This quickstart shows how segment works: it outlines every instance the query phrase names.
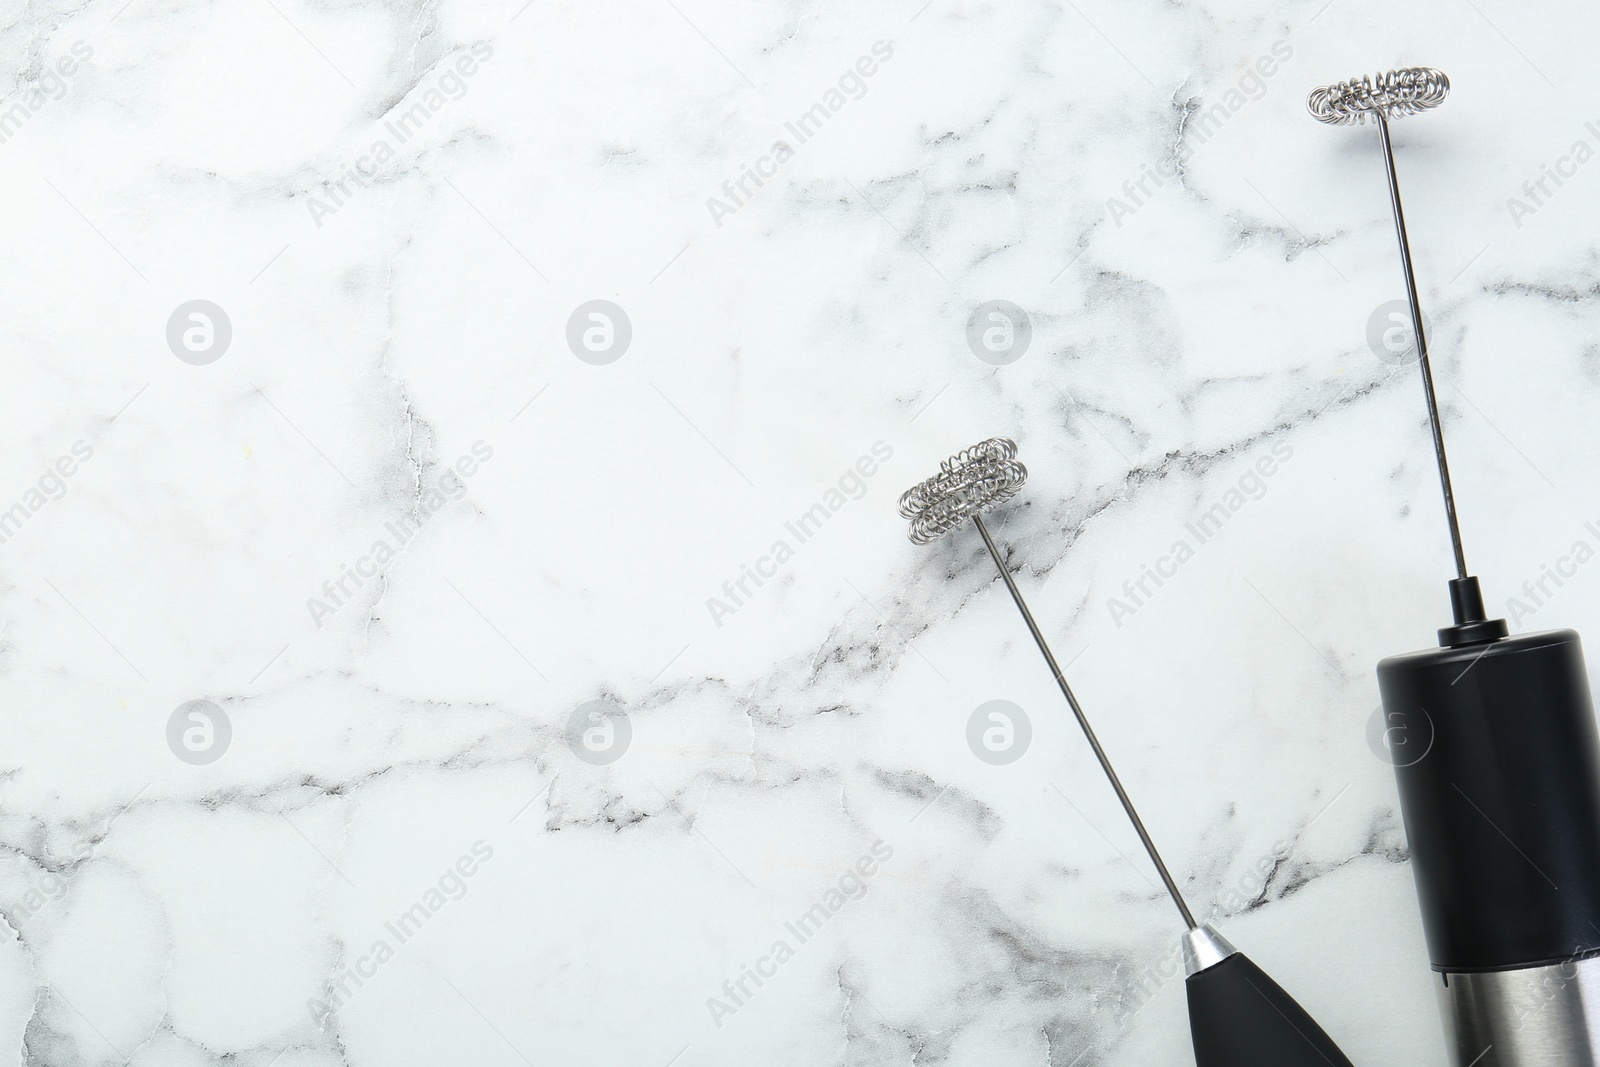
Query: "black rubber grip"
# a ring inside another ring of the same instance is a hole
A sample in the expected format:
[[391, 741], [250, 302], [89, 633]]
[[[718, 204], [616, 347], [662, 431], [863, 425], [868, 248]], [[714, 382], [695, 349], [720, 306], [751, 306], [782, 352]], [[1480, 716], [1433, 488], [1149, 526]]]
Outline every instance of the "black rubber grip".
[[1315, 1021], [1288, 994], [1244, 955], [1237, 953], [1187, 979], [1190, 1025], [1197, 1067], [1352, 1067], [1351, 1062]]

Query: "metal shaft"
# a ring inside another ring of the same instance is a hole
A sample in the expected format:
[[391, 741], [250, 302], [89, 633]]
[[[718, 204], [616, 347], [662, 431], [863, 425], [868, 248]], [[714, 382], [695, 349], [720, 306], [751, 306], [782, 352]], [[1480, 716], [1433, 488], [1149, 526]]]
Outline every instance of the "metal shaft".
[[1098, 739], [1014, 581], [1000, 552], [981, 517], [975, 515], [973, 519], [996, 566], [1009, 592], [1067, 701], [1080, 727], [1184, 921], [1190, 929], [1196, 929], [1198, 925], [1172, 876], [1169, 872]]
[[1468, 576], [1449, 471], [1417, 288], [1403, 213], [1388, 122], [1381, 110], [1374, 113], [1380, 134], [1394, 219], [1424, 390], [1426, 403], [1458, 578], [1464, 579]]

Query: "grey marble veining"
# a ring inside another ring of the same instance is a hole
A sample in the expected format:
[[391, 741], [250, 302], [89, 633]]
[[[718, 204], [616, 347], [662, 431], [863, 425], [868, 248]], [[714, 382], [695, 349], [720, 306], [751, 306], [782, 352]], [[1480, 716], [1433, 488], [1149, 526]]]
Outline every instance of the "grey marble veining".
[[[1137, 1065], [1189, 1061], [1176, 919], [974, 535], [912, 547], [894, 501], [949, 453], [994, 434], [1015, 437], [1032, 477], [991, 525], [1189, 900], [1306, 1005], [1359, 1065], [1445, 1063], [1390, 769], [1369, 742], [1377, 658], [1429, 644], [1446, 618], [1449, 553], [1415, 372], [1380, 343], [1402, 291], [1375, 132], [1318, 126], [1303, 107], [1311, 86], [1403, 64], [1444, 68], [1455, 88], [1444, 107], [1394, 127], [1470, 561], [1513, 629], [1600, 628], [1596, 435], [1599, 139], [1592, 10], [1425, 2], [892, 4], [155, 2], [26, 2], [0, 8], [0, 177], [7, 227], [0, 466], [0, 919], [0, 1056], [28, 1064], [953, 1064]], [[981, 759], [968, 742], [974, 711], [999, 699], [1023, 709], [1032, 739], [1011, 763]], [[992, 301], [1026, 316], [1026, 351], [1006, 353]]]

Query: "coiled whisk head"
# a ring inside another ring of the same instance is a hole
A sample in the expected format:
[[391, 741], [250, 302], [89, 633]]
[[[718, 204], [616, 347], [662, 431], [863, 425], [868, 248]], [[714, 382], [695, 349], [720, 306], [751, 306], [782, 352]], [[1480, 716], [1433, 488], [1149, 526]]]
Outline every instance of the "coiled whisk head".
[[1015, 442], [1007, 438], [998, 437], [983, 441], [943, 461], [937, 474], [906, 491], [899, 500], [899, 513], [910, 521], [909, 538], [915, 544], [926, 545], [940, 538], [969, 518], [975, 517], [1014, 496], [1026, 481], [1027, 469], [1015, 459], [1017, 448]]
[[1314, 89], [1307, 98], [1308, 111], [1319, 121], [1333, 125], [1351, 125], [1363, 123], [1369, 116], [1393, 118], [1416, 114], [1438, 106], [1448, 95], [1451, 83], [1444, 73], [1433, 68], [1416, 67], [1387, 71], [1370, 78], [1365, 76]]

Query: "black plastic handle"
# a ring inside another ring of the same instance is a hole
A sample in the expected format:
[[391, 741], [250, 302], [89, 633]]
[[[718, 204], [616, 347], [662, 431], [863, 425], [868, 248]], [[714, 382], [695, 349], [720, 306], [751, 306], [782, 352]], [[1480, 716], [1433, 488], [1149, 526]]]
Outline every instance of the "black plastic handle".
[[1237, 953], [1189, 977], [1186, 981], [1192, 1038], [1197, 1067], [1354, 1067], [1349, 1060], [1304, 1009], [1242, 953]]

